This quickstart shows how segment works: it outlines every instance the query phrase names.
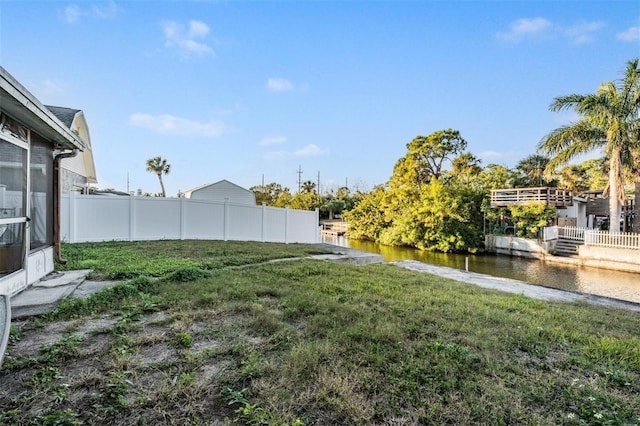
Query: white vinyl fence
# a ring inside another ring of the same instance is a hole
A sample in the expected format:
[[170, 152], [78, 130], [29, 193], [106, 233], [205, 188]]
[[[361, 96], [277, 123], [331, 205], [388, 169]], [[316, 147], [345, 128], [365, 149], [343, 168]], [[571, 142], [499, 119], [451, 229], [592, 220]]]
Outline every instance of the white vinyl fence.
[[235, 240], [290, 243], [316, 243], [320, 241], [319, 220], [318, 211], [308, 211], [252, 205], [247, 205], [181, 198], [166, 198], [87, 195], [73, 193], [61, 195], [61, 241], [72, 243], [120, 240], [131, 241], [173, 239]]

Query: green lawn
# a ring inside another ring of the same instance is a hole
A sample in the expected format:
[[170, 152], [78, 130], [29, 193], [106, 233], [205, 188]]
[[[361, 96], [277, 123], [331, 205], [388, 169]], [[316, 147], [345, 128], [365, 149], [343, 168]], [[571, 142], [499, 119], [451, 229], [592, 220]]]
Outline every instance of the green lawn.
[[[0, 381], [12, 390], [10, 396], [0, 392], [0, 424], [271, 424], [275, 425], [462, 424], [640, 424], [640, 314], [585, 305], [551, 303], [503, 293], [387, 265], [360, 266], [301, 258], [320, 251], [313, 246], [209, 241], [162, 241], [143, 243], [76, 244], [63, 246], [69, 269], [94, 268], [93, 278], [127, 278], [122, 284], [84, 300], [65, 301], [55, 312], [14, 326], [9, 352], [0, 374]], [[49, 336], [57, 329], [55, 338], [35, 351], [24, 343], [34, 336]], [[283, 262], [266, 262], [278, 258], [299, 258]]]

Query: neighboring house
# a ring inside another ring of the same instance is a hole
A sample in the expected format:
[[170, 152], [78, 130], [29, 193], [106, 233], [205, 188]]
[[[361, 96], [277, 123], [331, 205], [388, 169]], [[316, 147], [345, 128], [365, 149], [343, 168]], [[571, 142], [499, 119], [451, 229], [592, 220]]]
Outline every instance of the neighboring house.
[[64, 194], [74, 190], [84, 193], [88, 193], [89, 185], [97, 183], [95, 167], [89, 130], [83, 111], [64, 107], [52, 106], [45, 106], [63, 123], [74, 133], [80, 137], [85, 143], [85, 149], [74, 157], [63, 159], [61, 163], [60, 189]]
[[4, 69], [0, 66], [0, 294], [14, 295], [52, 271], [54, 267], [54, 258], [59, 259], [59, 236], [55, 231], [59, 218], [59, 175], [60, 163], [64, 157], [85, 150], [86, 144], [79, 135], [82, 131], [74, 132], [39, 101]]
[[226, 180], [222, 180], [217, 182], [200, 186], [184, 192], [182, 193], [185, 198], [232, 203], [237, 204], [256, 205], [255, 194], [251, 191]]
[[582, 228], [593, 228], [593, 218], [589, 218], [587, 214], [587, 199], [582, 197], [572, 196], [573, 202], [572, 206], [560, 207], [556, 207], [557, 215], [557, 226], [576, 226]]

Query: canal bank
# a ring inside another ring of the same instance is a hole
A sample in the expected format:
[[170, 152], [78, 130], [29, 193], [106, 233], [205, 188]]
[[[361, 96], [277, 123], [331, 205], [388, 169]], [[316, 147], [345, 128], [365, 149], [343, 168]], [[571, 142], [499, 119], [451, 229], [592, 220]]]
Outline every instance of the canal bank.
[[485, 245], [487, 252], [502, 255], [525, 257], [554, 263], [584, 267], [596, 268], [640, 274], [640, 250], [618, 248], [581, 245], [577, 248], [577, 252], [572, 256], [561, 256], [554, 253], [554, 247], [547, 242], [510, 236], [496, 235], [486, 235], [485, 240]]
[[[449, 267], [435, 265], [413, 260], [401, 260], [399, 261], [385, 262], [395, 266], [419, 272], [428, 273], [457, 281], [463, 283], [476, 285], [484, 288], [517, 294], [541, 300], [557, 302], [580, 302], [613, 308], [640, 312], [640, 303], [603, 296], [583, 293], [574, 291], [557, 289], [511, 279], [457, 269]], [[314, 258], [330, 260], [336, 260], [360, 264], [382, 263], [382, 256], [331, 244], [323, 243], [321, 247], [334, 253], [333, 257], [329, 255], [313, 256]]]
[[350, 240], [343, 238], [324, 239], [326, 243], [340, 247], [344, 247], [382, 255], [385, 262], [395, 262], [408, 260], [465, 271], [467, 265], [470, 272], [514, 280], [540, 286], [584, 294], [588, 294], [633, 302], [640, 303], [640, 274], [589, 267], [573, 263], [550, 262], [533, 258], [515, 256], [483, 254], [479, 255], [446, 253], [422, 251], [410, 248], [386, 246], [368, 241]]

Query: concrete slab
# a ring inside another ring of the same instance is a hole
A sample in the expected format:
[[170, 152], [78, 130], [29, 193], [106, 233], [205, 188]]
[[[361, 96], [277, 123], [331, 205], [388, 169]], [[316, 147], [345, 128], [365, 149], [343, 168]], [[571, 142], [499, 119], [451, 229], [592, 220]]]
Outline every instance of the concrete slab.
[[314, 259], [336, 261], [360, 265], [373, 264], [378, 264], [384, 262], [383, 256], [379, 254], [371, 253], [354, 249], [337, 246], [325, 243], [316, 244], [316, 246], [331, 252], [334, 254], [327, 254], [310, 256]]
[[87, 280], [80, 284], [70, 296], [72, 298], [79, 298], [86, 297], [92, 294], [100, 291], [106, 288], [112, 287], [122, 281], [93, 281]]
[[11, 301], [12, 307], [12, 318], [14, 319], [43, 314], [54, 309], [62, 300], [70, 295], [74, 291], [78, 284], [70, 284], [68, 285], [60, 285], [56, 287], [31, 287], [13, 297]]
[[11, 298], [11, 302], [12, 310], [11, 315], [12, 319], [22, 318], [30, 316], [43, 314], [52, 310], [64, 299], [72, 294], [84, 281], [91, 270], [80, 270], [76, 271], [53, 272], [16, 295]]
[[92, 271], [88, 269], [83, 270], [70, 271], [58, 272], [53, 272], [47, 275], [38, 281], [39, 282], [34, 283], [32, 287], [57, 287], [63, 285], [73, 284], [75, 283], [79, 284], [85, 281], [87, 275]]

